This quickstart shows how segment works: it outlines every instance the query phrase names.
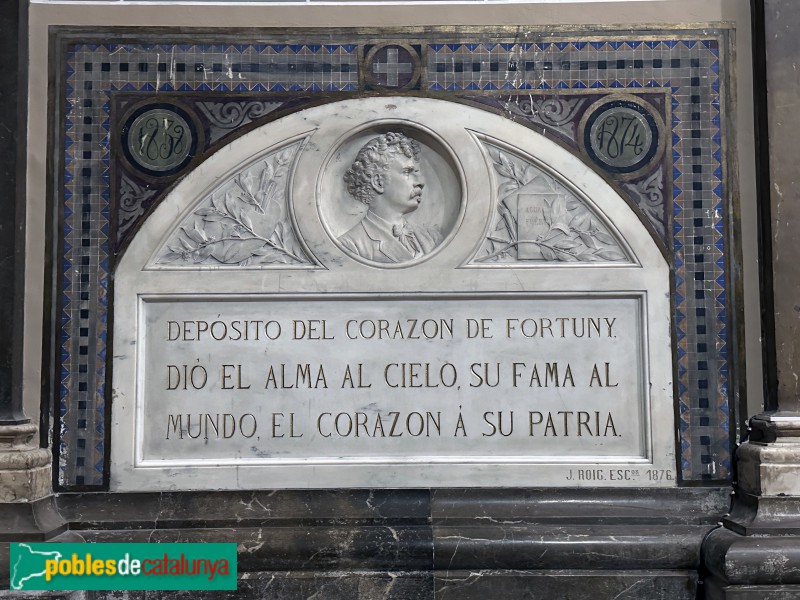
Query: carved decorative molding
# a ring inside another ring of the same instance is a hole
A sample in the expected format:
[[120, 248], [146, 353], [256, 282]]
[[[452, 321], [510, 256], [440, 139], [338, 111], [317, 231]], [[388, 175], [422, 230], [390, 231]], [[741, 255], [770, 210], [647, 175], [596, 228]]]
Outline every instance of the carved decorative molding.
[[511, 263], [527, 261], [540, 262], [631, 262], [630, 258], [617, 240], [591, 208], [552, 176], [525, 160], [497, 147], [485, 144], [497, 178], [497, 212], [481, 250], [474, 259], [473, 263]]
[[299, 243], [290, 217], [287, 197], [290, 169], [303, 142], [296, 142], [272, 153], [236, 174], [195, 205], [191, 213], [168, 238], [168, 242], [157, 253], [156, 264], [176, 268], [195, 268], [199, 266], [221, 266], [248, 267], [307, 264], [311, 262]]
[[158, 190], [154, 189], [144, 188], [122, 174], [120, 182], [119, 206], [117, 236], [117, 240], [122, 240], [126, 233], [130, 228], [144, 212], [144, 204], [154, 196]]
[[655, 172], [643, 179], [632, 183], [627, 183], [623, 184], [625, 189], [629, 191], [639, 207], [644, 213], [663, 239], [665, 236], [663, 187], [664, 189], [663, 173], [661, 168], [657, 168]]
[[517, 101], [507, 102], [505, 107], [511, 114], [520, 116], [532, 122], [554, 128], [572, 140], [576, 140], [575, 125], [574, 120], [580, 108], [587, 100], [579, 98], [563, 98], [525, 99], [520, 102], [518, 97]]
[[285, 103], [279, 102], [251, 101], [239, 101], [217, 102], [207, 101], [198, 103], [198, 107], [210, 121], [210, 143], [214, 143], [237, 128], [272, 112], [281, 107]]

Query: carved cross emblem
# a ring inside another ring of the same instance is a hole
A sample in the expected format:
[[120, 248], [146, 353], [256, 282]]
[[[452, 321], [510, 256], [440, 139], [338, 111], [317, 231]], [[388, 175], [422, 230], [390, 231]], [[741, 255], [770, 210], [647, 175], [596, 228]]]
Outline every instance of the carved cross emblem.
[[415, 66], [414, 56], [406, 49], [399, 46], [388, 46], [377, 51], [372, 58], [371, 70], [375, 84], [388, 87], [401, 87], [406, 85], [414, 78]]

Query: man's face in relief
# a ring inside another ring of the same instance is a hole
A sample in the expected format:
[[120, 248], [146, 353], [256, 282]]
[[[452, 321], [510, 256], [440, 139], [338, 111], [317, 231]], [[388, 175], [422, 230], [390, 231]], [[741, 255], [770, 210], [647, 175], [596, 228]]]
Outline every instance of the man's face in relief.
[[416, 210], [422, 201], [422, 190], [424, 186], [424, 182], [420, 172], [418, 162], [411, 157], [407, 157], [402, 154], [396, 154], [390, 162], [387, 169], [382, 172], [383, 189], [379, 200], [385, 209], [403, 215], [408, 214]]

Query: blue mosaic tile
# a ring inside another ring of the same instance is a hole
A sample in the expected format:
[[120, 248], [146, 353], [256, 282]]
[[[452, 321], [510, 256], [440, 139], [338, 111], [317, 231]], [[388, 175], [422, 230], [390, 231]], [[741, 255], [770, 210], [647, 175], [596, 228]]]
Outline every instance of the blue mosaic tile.
[[[593, 94], [616, 90], [634, 93], [665, 91], [670, 133], [665, 169], [672, 177], [663, 187], [675, 270], [676, 399], [680, 440], [680, 468], [683, 481], [728, 480], [731, 475], [728, 344], [726, 258], [724, 254], [725, 210], [721, 144], [719, 33], [691, 40], [649, 39], [641, 34], [630, 40], [503, 41], [499, 35], [462, 37], [432, 32], [425, 38], [405, 41], [423, 48], [419, 87], [444, 98], [448, 93], [497, 94], [504, 92], [545, 90]], [[324, 94], [364, 90], [358, 62], [366, 55], [366, 46], [346, 40], [315, 39], [313, 34], [295, 33], [296, 43], [171, 44], [168, 39], [143, 45], [116, 39], [104, 44], [75, 43], [65, 48], [61, 72], [66, 101], [63, 155], [63, 238], [60, 244], [62, 262], [60, 356], [58, 478], [61, 487], [103, 487], [107, 463], [105, 440], [105, 374], [108, 290], [112, 252], [109, 240], [116, 239], [110, 208], [110, 141], [116, 125], [110, 121], [112, 99], [120, 92], [154, 96], [163, 91], [180, 95], [206, 91], [217, 94]], [[377, 45], [383, 37], [377, 32], [368, 43]]]

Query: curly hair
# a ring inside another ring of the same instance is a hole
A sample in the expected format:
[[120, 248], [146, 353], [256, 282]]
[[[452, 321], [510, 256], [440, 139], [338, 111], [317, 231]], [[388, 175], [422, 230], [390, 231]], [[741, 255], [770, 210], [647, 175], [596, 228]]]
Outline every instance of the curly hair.
[[372, 185], [372, 177], [381, 171], [385, 171], [393, 157], [398, 153], [415, 160], [419, 160], [419, 147], [416, 141], [400, 133], [390, 132], [372, 139], [361, 148], [353, 164], [344, 175], [344, 180], [347, 186], [347, 190], [355, 199], [369, 206], [373, 199], [375, 191]]

